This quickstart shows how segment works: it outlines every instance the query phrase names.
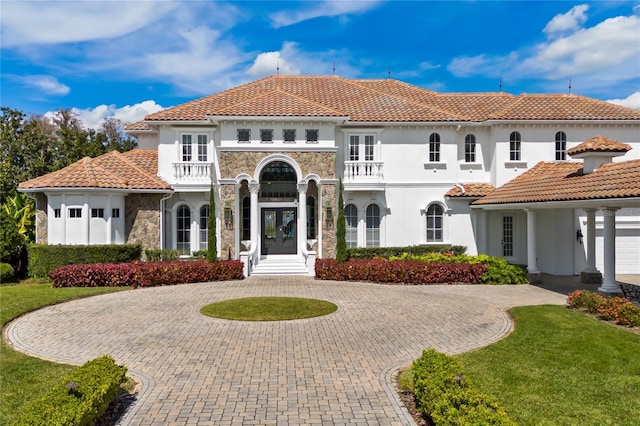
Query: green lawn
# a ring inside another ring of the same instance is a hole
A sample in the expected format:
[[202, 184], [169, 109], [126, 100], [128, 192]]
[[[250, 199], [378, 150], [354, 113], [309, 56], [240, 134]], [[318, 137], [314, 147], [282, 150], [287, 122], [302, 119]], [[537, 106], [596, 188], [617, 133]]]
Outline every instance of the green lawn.
[[289, 320], [315, 317], [329, 314], [337, 310], [337, 306], [329, 301], [305, 298], [283, 297], [248, 297], [238, 299], [226, 300], [207, 305], [201, 309], [201, 313], [209, 316], [226, 319], [249, 321], [272, 321]]
[[[13, 350], [3, 341], [0, 345], [0, 424], [10, 424], [20, 407], [29, 401], [42, 395], [50, 386], [67, 373], [74, 367], [67, 365], [52, 363], [35, 358], [29, 357]], [[0, 325], [3, 326], [12, 319], [22, 314], [44, 306], [76, 298], [122, 290], [128, 288], [52, 288], [51, 284], [45, 283], [29, 283], [31, 284], [0, 285]]]
[[487, 347], [457, 356], [463, 363], [467, 375], [477, 384], [479, 389], [497, 399], [517, 423], [523, 425], [640, 425], [640, 336], [578, 312], [559, 306], [514, 307], [510, 312], [517, 323], [514, 332], [506, 338]]

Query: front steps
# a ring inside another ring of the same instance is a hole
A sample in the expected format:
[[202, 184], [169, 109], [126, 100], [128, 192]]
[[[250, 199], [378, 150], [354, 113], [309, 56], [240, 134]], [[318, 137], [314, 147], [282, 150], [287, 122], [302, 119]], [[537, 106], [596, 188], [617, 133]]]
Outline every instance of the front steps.
[[251, 276], [258, 275], [264, 276], [267, 275], [291, 275], [308, 276], [309, 272], [303, 258], [295, 255], [272, 255], [267, 257], [262, 257], [258, 263], [250, 274]]

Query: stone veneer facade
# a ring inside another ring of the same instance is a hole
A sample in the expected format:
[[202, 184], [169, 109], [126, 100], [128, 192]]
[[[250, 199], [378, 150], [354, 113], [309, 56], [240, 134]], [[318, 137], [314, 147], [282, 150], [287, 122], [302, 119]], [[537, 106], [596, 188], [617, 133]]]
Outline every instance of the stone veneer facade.
[[130, 244], [141, 243], [143, 251], [147, 249], [158, 249], [160, 246], [160, 201], [163, 194], [145, 194], [133, 193], [125, 197], [125, 243]]
[[[242, 173], [253, 176], [260, 161], [269, 156], [277, 155], [287, 157], [296, 162], [301, 171], [302, 176], [298, 176], [298, 181], [313, 174], [319, 176], [321, 180], [336, 180], [335, 165], [336, 152], [319, 151], [285, 152], [250, 151], [246, 152], [221, 150], [219, 163], [221, 179], [234, 179]], [[318, 205], [318, 209], [324, 215], [327, 207], [331, 206], [334, 217], [330, 221], [325, 217], [322, 224], [323, 248], [322, 257], [335, 257], [335, 220], [337, 200], [336, 183], [317, 183], [322, 195], [322, 201]], [[226, 256], [230, 248], [231, 254], [236, 253], [235, 224], [228, 230], [224, 223], [224, 207], [227, 203], [232, 206], [236, 206], [236, 191], [235, 184], [223, 184], [220, 190], [220, 213], [222, 217], [221, 242], [222, 257]], [[234, 210], [235, 218], [240, 217], [238, 212]]]

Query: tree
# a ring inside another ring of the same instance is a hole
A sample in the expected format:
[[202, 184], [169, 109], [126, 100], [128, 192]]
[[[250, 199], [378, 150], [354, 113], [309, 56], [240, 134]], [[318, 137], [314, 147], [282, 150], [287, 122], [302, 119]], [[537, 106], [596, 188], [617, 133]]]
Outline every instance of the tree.
[[336, 259], [337, 263], [344, 263], [347, 258], [346, 231], [346, 223], [344, 214], [343, 187], [341, 179], [339, 181], [339, 190], [338, 207], [337, 205], [338, 212], [336, 230]]
[[217, 261], [217, 235], [216, 224], [215, 201], [215, 196], [214, 185], [215, 184], [211, 183], [209, 198], [209, 214], [207, 224], [208, 239], [207, 250], [207, 261], [212, 262]]

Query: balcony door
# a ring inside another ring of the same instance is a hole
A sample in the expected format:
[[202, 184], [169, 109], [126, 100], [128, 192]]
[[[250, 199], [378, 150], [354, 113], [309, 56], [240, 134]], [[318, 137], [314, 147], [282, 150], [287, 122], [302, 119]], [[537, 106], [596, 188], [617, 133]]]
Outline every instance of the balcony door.
[[272, 255], [297, 254], [297, 209], [289, 206], [284, 208], [262, 208], [261, 213], [261, 227], [262, 231], [261, 242], [261, 255]]

